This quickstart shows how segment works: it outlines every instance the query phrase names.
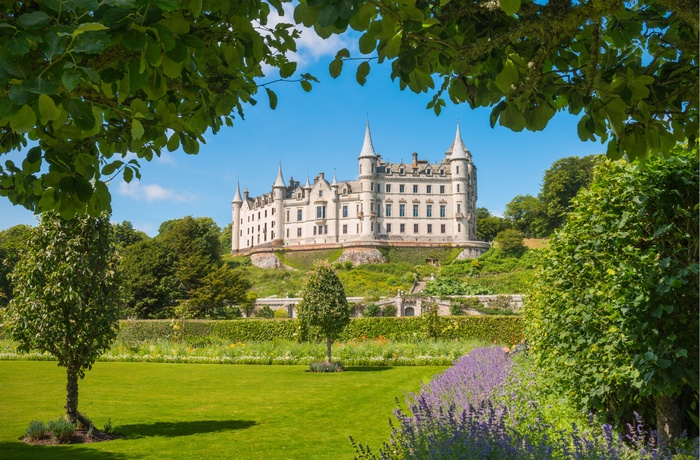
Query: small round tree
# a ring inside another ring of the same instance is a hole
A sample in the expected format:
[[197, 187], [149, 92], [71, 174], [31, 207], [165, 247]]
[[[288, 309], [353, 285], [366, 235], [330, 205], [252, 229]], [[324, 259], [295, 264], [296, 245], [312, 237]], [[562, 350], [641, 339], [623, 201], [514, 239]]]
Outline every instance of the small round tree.
[[8, 307], [5, 318], [11, 337], [19, 343], [18, 349], [24, 351], [37, 350], [50, 353], [57, 358], [59, 366], [65, 366], [67, 375], [66, 398], [66, 420], [74, 425], [78, 420], [87, 427], [91, 423], [78, 412], [78, 379], [83, 378], [99, 355], [108, 349], [117, 332], [117, 321], [119, 317], [117, 271], [113, 234], [108, 215], [98, 217], [79, 216], [66, 221], [53, 212], [43, 213], [39, 227], [31, 230], [26, 249], [22, 254], [11, 275], [14, 286], [14, 297]]
[[640, 166], [606, 161], [596, 168], [593, 183], [574, 199], [574, 206], [563, 229], [551, 240], [535, 282], [528, 296], [525, 311], [525, 334], [531, 344], [531, 352], [539, 367], [556, 381], [568, 394], [575, 395], [583, 408], [607, 413], [611, 418], [631, 418], [634, 410], [656, 420], [657, 429], [667, 441], [679, 436], [683, 428], [696, 430], [688, 414], [692, 413], [698, 390], [698, 151], [683, 155], [680, 150], [668, 159], [653, 158]]
[[301, 301], [298, 306], [298, 316], [304, 327], [313, 326], [319, 327], [326, 340], [326, 362], [331, 363], [331, 345], [350, 321], [350, 307], [347, 302], [345, 293], [342, 283], [331, 266], [325, 262], [320, 262], [309, 275], [305, 283]]

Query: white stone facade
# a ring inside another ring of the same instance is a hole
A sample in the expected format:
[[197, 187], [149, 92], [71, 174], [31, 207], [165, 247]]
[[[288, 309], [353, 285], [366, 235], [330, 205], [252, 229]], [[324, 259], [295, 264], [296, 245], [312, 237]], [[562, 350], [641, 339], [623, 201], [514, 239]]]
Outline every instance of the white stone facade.
[[354, 180], [328, 182], [323, 172], [302, 186], [296, 181], [284, 182], [281, 166], [271, 192], [254, 198], [250, 198], [246, 189], [242, 196], [238, 186], [232, 204], [232, 253], [245, 253], [260, 248], [299, 248], [306, 246], [348, 245], [352, 243], [418, 245], [438, 245], [467, 246], [476, 240], [477, 171], [470, 153], [463, 144], [458, 126], [454, 141], [440, 162], [431, 164], [414, 153], [412, 163], [391, 163], [375, 153], [368, 123], [359, 159], [359, 178]]

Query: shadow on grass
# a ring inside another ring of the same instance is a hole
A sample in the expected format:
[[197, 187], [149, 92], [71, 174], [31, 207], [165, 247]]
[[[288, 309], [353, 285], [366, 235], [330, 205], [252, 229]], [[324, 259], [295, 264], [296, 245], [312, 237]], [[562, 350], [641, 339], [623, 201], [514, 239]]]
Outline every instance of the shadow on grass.
[[367, 366], [365, 367], [346, 367], [343, 369], [347, 372], [377, 372], [390, 370], [393, 368], [390, 366], [376, 366], [378, 367], [371, 366]]
[[138, 424], [120, 425], [115, 428], [115, 432], [122, 434], [128, 439], [136, 439], [144, 437], [174, 437], [187, 436], [195, 434], [220, 432], [246, 429], [256, 425], [256, 422], [244, 420], [204, 420], [200, 421], [172, 422], [157, 422], [149, 424]]
[[121, 460], [141, 458], [132, 454], [127, 454], [99, 451], [99, 452], [89, 448], [90, 444], [68, 445], [33, 445], [24, 443], [20, 441], [10, 442], [0, 442], [0, 457], [4, 460], [34, 460], [32, 459], [41, 460], [49, 459], [56, 460], [93, 460], [97, 458], [111, 460]]

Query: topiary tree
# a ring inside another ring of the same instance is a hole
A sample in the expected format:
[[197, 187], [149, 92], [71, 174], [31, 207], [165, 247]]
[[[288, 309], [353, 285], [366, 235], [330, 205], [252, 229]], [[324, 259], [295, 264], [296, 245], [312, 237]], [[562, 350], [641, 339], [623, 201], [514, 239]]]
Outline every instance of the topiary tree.
[[335, 272], [327, 262], [319, 262], [309, 275], [305, 283], [302, 296], [302, 300], [297, 307], [299, 319], [305, 327], [318, 326], [326, 340], [326, 362], [331, 363], [331, 345], [350, 321], [350, 307], [347, 302], [343, 285]]
[[7, 310], [5, 319], [11, 337], [19, 343], [18, 349], [24, 351], [37, 350], [50, 353], [57, 358], [59, 366], [65, 367], [67, 376], [66, 397], [66, 420], [74, 424], [77, 420], [89, 427], [90, 422], [78, 412], [78, 379], [83, 378], [99, 355], [108, 349], [117, 332], [119, 313], [117, 269], [112, 228], [107, 214], [97, 218], [82, 216], [66, 221], [54, 212], [42, 214], [41, 224], [31, 231], [26, 247], [11, 276], [14, 284], [14, 297]]
[[525, 307], [525, 330], [535, 362], [568, 393], [576, 396], [582, 408], [606, 412], [612, 418], [631, 418], [633, 409], [656, 420], [657, 429], [668, 440], [677, 437], [683, 427], [698, 433], [688, 414], [696, 411], [698, 388], [698, 170], [697, 150], [681, 156], [680, 149], [667, 160], [655, 158], [642, 165], [607, 161], [597, 167], [590, 187], [576, 197], [566, 225], [550, 242]]

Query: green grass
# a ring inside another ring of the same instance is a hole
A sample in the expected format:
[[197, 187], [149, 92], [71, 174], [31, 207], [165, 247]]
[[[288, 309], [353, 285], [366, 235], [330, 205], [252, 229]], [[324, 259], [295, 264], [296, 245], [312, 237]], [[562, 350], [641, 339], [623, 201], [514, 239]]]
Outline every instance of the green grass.
[[0, 456], [4, 459], [158, 459], [162, 458], [193, 459], [351, 459], [355, 455], [347, 436], [365, 444], [379, 445], [389, 437], [389, 424], [396, 397], [403, 401], [403, 390], [416, 391], [421, 380], [426, 381], [445, 367], [349, 368], [347, 372], [332, 374], [314, 374], [306, 372], [306, 366], [201, 365], [98, 362], [80, 383], [80, 409], [101, 429], [110, 418], [116, 431], [126, 435], [124, 439], [103, 443], [66, 446], [31, 446], [18, 441], [31, 420], [50, 420], [63, 413], [65, 374], [54, 362], [0, 361], [0, 380], [3, 384], [3, 394], [0, 400]]

